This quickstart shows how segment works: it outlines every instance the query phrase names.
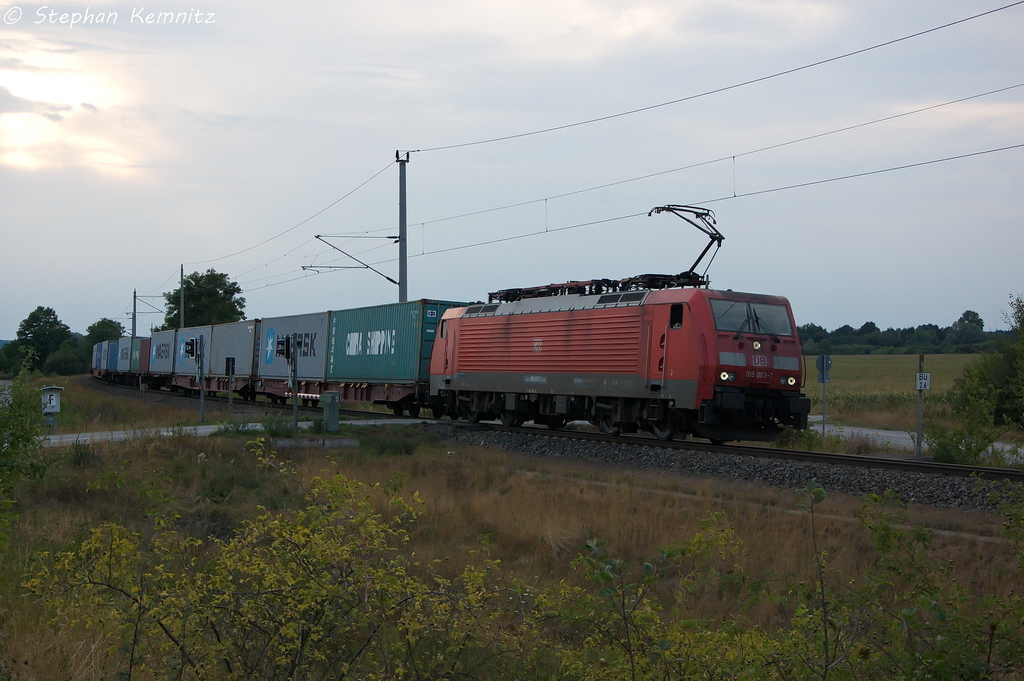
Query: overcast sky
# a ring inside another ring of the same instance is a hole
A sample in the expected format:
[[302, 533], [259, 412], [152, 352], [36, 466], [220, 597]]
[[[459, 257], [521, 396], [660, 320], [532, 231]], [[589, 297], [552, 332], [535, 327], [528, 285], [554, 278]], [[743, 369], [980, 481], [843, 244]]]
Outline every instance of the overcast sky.
[[[406, 2], [395, 0], [289, 3], [161, 0], [151, 5], [120, 1], [0, 4], [0, 338], [14, 338], [18, 323], [38, 305], [50, 306], [77, 332], [103, 316], [129, 321], [133, 289], [152, 297], [175, 287], [180, 263], [190, 272], [214, 267], [243, 285], [249, 318], [395, 302], [398, 288], [370, 270], [303, 271], [301, 266], [354, 264], [313, 237], [319, 234], [395, 235], [398, 221], [398, 173], [394, 152], [456, 145], [575, 123], [695, 95], [793, 69], [957, 21], [1008, 4], [994, 1], [788, 0], [530, 0]], [[1024, 83], [1024, 4], [880, 48], [763, 81], [605, 121], [493, 143], [412, 153], [409, 168], [409, 297], [475, 301], [498, 289], [583, 279], [685, 271], [706, 243], [705, 236], [672, 215], [645, 216], [654, 205], [697, 204], [713, 209], [726, 240], [709, 271], [713, 286], [789, 297], [799, 323], [899, 326], [953, 323], [966, 308], [980, 312], [988, 328], [1002, 328], [1009, 294], [1024, 291], [1024, 148], [779, 191], [759, 192], [1024, 144], [1024, 86], [756, 153], [759, 149]], [[386, 239], [334, 239], [330, 241], [396, 279], [398, 247]], [[525, 205], [448, 220], [444, 218], [520, 203]], [[163, 317], [140, 314], [140, 332]], [[654, 177], [563, 195], [656, 173]], [[528, 234], [522, 238], [460, 249], [465, 246]], [[163, 11], [178, 23], [159, 23]]]

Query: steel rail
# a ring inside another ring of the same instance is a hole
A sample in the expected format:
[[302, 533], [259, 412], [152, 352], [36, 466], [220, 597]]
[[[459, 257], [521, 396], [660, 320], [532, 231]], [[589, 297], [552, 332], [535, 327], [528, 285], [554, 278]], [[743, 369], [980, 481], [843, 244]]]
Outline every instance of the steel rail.
[[526, 427], [515, 428], [492, 424], [477, 424], [479, 429], [538, 436], [625, 445], [654, 447], [684, 451], [701, 451], [785, 460], [921, 473], [958, 477], [976, 477], [988, 480], [1005, 480], [1024, 483], [1024, 471], [1017, 469], [953, 464], [913, 459], [895, 459], [883, 457], [840, 454], [740, 445], [717, 445], [690, 440], [676, 441], [664, 441], [651, 437], [618, 435], [614, 436], [581, 431], [555, 430]]

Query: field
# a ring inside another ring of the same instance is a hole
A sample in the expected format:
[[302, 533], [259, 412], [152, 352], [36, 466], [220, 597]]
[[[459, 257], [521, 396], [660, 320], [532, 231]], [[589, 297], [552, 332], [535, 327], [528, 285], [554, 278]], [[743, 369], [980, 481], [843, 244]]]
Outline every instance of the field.
[[[915, 376], [918, 371], [918, 355], [831, 355], [833, 363], [827, 388], [829, 393], [842, 394], [911, 394], [916, 396]], [[931, 373], [933, 395], [947, 391], [974, 355], [943, 354], [939, 355], [926, 355], [924, 361], [924, 371]], [[820, 400], [821, 384], [817, 382], [817, 372], [815, 368], [816, 355], [805, 357], [807, 370], [804, 391]]]
[[[917, 409], [917, 395], [915, 377], [918, 370], [918, 355], [832, 355], [833, 363], [826, 391], [826, 408], [829, 422], [842, 425], [909, 431], [916, 429]], [[925, 355], [924, 370], [931, 373], [932, 390], [925, 392], [925, 414], [941, 423], [949, 420], [949, 410], [942, 400], [943, 393], [949, 389], [973, 355]], [[811, 415], [821, 415], [822, 386], [817, 381], [816, 356], [807, 356], [804, 390], [812, 402]]]

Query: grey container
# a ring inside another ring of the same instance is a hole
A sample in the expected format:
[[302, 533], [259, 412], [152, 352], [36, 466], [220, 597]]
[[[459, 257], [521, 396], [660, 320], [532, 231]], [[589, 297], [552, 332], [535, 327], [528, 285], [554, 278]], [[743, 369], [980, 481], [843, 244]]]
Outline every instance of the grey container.
[[131, 369], [132, 337], [125, 337], [118, 340], [117, 372], [129, 372]]
[[[209, 358], [211, 343], [211, 325], [191, 327], [178, 330], [176, 338], [176, 354], [174, 368], [174, 375], [179, 376], [198, 376], [198, 369], [196, 359], [185, 354], [185, 344], [190, 340], [196, 340], [203, 339], [205, 346], [205, 355]], [[204, 375], [209, 369], [204, 368]]]
[[259, 364], [259, 379], [286, 379], [290, 378], [289, 367], [284, 357], [275, 355], [277, 341], [294, 334], [298, 335], [298, 350], [296, 354], [297, 370], [297, 379], [308, 381], [324, 381], [327, 351], [328, 312], [317, 313], [262, 319], [260, 327]]
[[429, 360], [439, 323], [444, 311], [452, 307], [464, 307], [465, 303], [447, 301], [420, 300], [331, 312], [327, 375], [329, 381], [383, 383], [412, 383], [429, 380]]
[[167, 330], [153, 333], [151, 339], [149, 373], [156, 374], [171, 374], [174, 370], [174, 360], [176, 352], [175, 340], [176, 330]]
[[234, 358], [234, 377], [247, 378], [253, 374], [254, 364], [254, 350], [258, 333], [259, 320], [246, 320], [234, 323], [213, 325], [212, 342], [208, 348], [208, 360], [207, 376], [228, 377], [227, 364], [228, 358]]

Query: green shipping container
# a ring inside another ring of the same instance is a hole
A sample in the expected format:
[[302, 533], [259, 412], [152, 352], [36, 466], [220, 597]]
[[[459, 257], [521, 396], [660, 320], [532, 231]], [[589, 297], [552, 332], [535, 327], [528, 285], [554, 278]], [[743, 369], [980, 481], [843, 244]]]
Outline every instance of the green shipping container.
[[454, 307], [462, 307], [467, 304], [450, 301], [420, 300], [414, 301], [330, 312], [327, 366], [327, 381], [379, 383], [412, 383], [429, 380], [429, 361], [440, 320], [445, 310]]

